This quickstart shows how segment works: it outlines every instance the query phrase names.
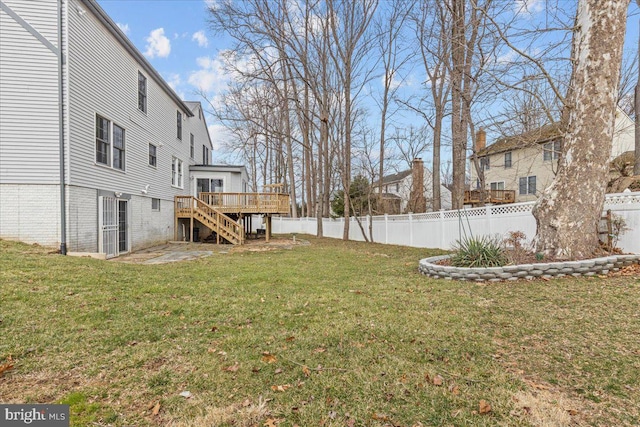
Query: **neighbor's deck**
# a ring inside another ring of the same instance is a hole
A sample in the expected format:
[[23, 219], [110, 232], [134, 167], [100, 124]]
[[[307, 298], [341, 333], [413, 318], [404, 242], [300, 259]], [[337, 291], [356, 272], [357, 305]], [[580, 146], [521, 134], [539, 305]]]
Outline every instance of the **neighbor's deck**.
[[[500, 204], [515, 203], [515, 190], [484, 190], [484, 203]], [[468, 190], [464, 192], [464, 204], [471, 204], [475, 206], [482, 204], [482, 192], [479, 190], [474, 190], [468, 191]]]

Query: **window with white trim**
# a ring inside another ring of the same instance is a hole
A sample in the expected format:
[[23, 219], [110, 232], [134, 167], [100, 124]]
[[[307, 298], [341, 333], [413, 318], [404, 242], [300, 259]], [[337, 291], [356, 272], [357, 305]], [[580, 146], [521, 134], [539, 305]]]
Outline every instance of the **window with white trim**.
[[490, 158], [488, 157], [481, 157], [480, 160], [480, 166], [481, 170], [489, 170], [490, 168]]
[[152, 205], [152, 211], [160, 211], [160, 199], [158, 198], [153, 198], [151, 199]]
[[543, 161], [549, 161], [558, 159], [561, 151], [561, 141], [555, 141], [544, 144], [543, 149]]
[[183, 161], [175, 157], [172, 157], [172, 186], [180, 188], [183, 188]]
[[490, 185], [490, 189], [495, 191], [496, 190], [504, 190], [504, 181], [500, 181], [502, 182], [491, 182]]
[[504, 153], [504, 165], [505, 169], [507, 168], [511, 168], [512, 166], [512, 153], [511, 151]]
[[519, 195], [525, 195], [529, 194], [536, 195], [536, 176], [530, 176], [526, 177], [519, 177]]
[[209, 149], [204, 144], [203, 146], [203, 165], [208, 165], [209, 163]]
[[176, 121], [177, 127], [177, 138], [180, 140], [182, 140], [182, 113], [179, 111], [177, 111], [177, 117], [176, 115], [177, 123]]
[[147, 111], [147, 80], [145, 76], [140, 72], [138, 72], [138, 109], [146, 114]]
[[117, 125], [111, 121], [99, 115], [96, 115], [96, 132], [95, 159], [96, 163], [121, 170], [125, 170], [125, 129]]
[[155, 167], [157, 166], [157, 146], [153, 145], [154, 144], [149, 143], [149, 165]]
[[125, 130], [117, 125], [113, 124], [113, 168], [123, 170], [125, 169]]
[[193, 159], [194, 159], [195, 153], [195, 138], [193, 134], [191, 132], [190, 137], [190, 158]]

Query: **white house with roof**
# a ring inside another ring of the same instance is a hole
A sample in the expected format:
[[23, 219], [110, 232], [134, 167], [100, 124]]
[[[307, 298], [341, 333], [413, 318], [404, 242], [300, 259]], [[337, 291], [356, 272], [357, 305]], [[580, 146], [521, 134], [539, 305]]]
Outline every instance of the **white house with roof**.
[[[486, 147], [484, 131], [480, 131], [476, 141], [475, 154], [478, 158], [478, 163], [484, 173], [485, 189], [492, 193], [511, 193], [509, 201], [522, 202], [536, 200], [553, 181], [558, 169], [558, 162], [562, 149], [562, 133], [558, 123], [543, 126], [521, 134], [501, 138]], [[612, 160], [626, 152], [634, 152], [634, 122], [618, 107], [615, 114], [614, 133], [609, 159]], [[472, 160], [470, 173], [472, 190], [479, 189], [481, 180]]]
[[209, 166], [212, 148], [202, 107], [199, 102], [183, 102], [96, 2], [91, 0], [26, 1], [22, 0], [0, 0], [0, 238], [60, 247], [61, 251], [99, 253], [107, 258], [174, 238], [174, 196], [191, 194], [197, 185], [196, 176], [205, 179], [196, 165]]
[[[384, 176], [382, 180], [382, 193], [383, 205], [382, 210], [387, 214], [418, 213], [433, 210], [433, 195], [432, 174], [431, 170], [426, 167], [421, 159], [418, 158], [413, 160], [411, 169], [404, 170], [397, 173]], [[416, 210], [415, 202], [412, 198], [412, 190], [414, 190], [414, 176], [422, 176], [423, 180], [421, 188], [424, 198], [424, 206]], [[451, 191], [443, 185], [440, 186], [441, 200], [441, 208], [447, 210], [451, 208]], [[374, 192], [379, 193], [380, 181], [373, 183], [373, 188]]]

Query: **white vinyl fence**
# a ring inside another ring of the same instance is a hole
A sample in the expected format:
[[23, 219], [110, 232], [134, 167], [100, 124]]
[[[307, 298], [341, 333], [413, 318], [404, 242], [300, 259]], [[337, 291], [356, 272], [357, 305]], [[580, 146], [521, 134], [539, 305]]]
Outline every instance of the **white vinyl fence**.
[[[445, 211], [415, 214], [366, 217], [361, 218], [362, 225], [368, 237], [369, 219], [373, 225], [373, 238], [375, 242], [380, 243], [417, 247], [450, 249], [453, 243], [462, 236], [469, 235], [469, 229], [474, 236], [485, 235], [499, 235], [504, 236], [511, 231], [522, 231], [530, 242], [535, 235], [536, 229], [535, 220], [531, 212], [535, 202], [526, 202], [466, 209], [459, 211]], [[614, 214], [624, 218], [629, 230], [620, 237], [618, 245], [624, 252], [640, 253], [640, 192], [607, 195], [604, 210], [611, 209]], [[296, 219], [281, 217], [273, 217], [273, 233], [278, 234], [297, 233], [315, 235], [317, 231], [316, 218], [306, 218]], [[333, 238], [343, 238], [344, 219], [332, 219], [324, 218], [323, 223], [323, 236]], [[364, 241], [362, 232], [356, 220], [351, 218], [349, 240]]]

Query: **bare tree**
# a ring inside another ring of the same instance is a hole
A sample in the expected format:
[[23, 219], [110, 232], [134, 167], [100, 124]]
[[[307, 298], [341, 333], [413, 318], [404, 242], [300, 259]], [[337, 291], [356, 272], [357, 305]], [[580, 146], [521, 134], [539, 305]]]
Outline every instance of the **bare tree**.
[[427, 76], [431, 94], [431, 101], [433, 105], [433, 118], [425, 116], [433, 131], [432, 183], [433, 205], [433, 211], [441, 210], [441, 154], [443, 121], [446, 115], [446, 109], [450, 92], [448, 69], [451, 58], [450, 53], [450, 19], [447, 9], [441, 1], [422, 0], [413, 17], [423, 65]]
[[[334, 43], [334, 48], [330, 53], [334, 62], [343, 92], [344, 128], [342, 175], [342, 182], [344, 193], [344, 214], [345, 222], [343, 234], [343, 240], [349, 240], [349, 219], [350, 215], [349, 196], [351, 177], [351, 155], [353, 123], [353, 108], [354, 100], [363, 88], [363, 83], [367, 81], [371, 74], [363, 69], [368, 53], [371, 48], [371, 39], [365, 36], [372, 20], [377, 7], [377, 0], [364, 0], [356, 2], [351, 0], [327, 0], [330, 32]], [[360, 86], [355, 85], [359, 82]]]
[[634, 98], [635, 128], [635, 154], [634, 171], [634, 175], [640, 175], [640, 34], [639, 36], [638, 44], [637, 61], [638, 65], [637, 78], [637, 82], [635, 87]]
[[557, 176], [535, 205], [533, 212], [537, 222], [536, 248], [538, 252], [565, 258], [591, 257], [598, 247], [597, 226], [601, 217], [607, 180], [608, 160], [611, 150], [614, 127], [614, 121], [628, 5], [630, 0], [579, 0], [572, 46], [573, 70], [563, 109], [564, 145]]
[[400, 85], [396, 80], [400, 69], [407, 63], [409, 56], [404, 54], [402, 32], [404, 25], [411, 13], [414, 3], [401, 0], [392, 0], [388, 6], [389, 10], [388, 14], [382, 15], [376, 25], [378, 43], [383, 69], [383, 89], [382, 98], [380, 102], [381, 114], [379, 145], [379, 172], [378, 201], [381, 206], [382, 194], [382, 180], [385, 168], [385, 144], [387, 128], [387, 120], [389, 113], [389, 107]]
[[471, 0], [468, 5], [467, 0], [451, 0], [449, 6], [452, 19], [451, 30], [451, 91], [452, 163], [453, 178], [452, 189], [452, 209], [459, 209], [463, 207], [466, 172], [466, 160], [468, 133], [470, 123], [472, 99], [476, 82], [472, 73], [472, 68], [477, 54], [483, 28], [492, 0], [487, 0], [483, 2]]

